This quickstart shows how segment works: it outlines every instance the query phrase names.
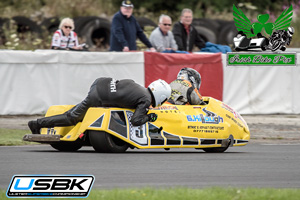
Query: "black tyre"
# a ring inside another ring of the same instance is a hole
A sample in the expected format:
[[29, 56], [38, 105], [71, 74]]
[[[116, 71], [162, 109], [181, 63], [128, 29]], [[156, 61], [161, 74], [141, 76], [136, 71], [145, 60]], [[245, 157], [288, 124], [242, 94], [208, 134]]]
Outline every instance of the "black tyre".
[[208, 153], [221, 153], [225, 152], [228, 148], [229, 146], [225, 147], [221, 147], [209, 148], [204, 148], [203, 150]]
[[157, 27], [157, 24], [151, 20], [147, 18], [143, 17], [136, 17], [136, 19], [142, 29], [145, 30], [145, 26]]
[[218, 35], [218, 44], [229, 45], [233, 44], [233, 39], [238, 33], [238, 32], [234, 23], [235, 22], [228, 22], [224, 27], [220, 27], [220, 31]]
[[94, 16], [85, 16], [83, 17], [76, 17], [74, 18], [75, 28], [74, 30], [80, 37], [82, 32], [83, 33], [85, 32], [81, 30], [84, 28], [83, 27], [88, 23], [93, 20], [98, 18], [100, 17]]
[[9, 19], [7, 18], [0, 18], [0, 45], [4, 45], [6, 41], [6, 38], [4, 33], [4, 29], [7, 29], [9, 24]]
[[272, 49], [270, 50], [275, 51], [281, 48], [282, 46], [279, 41], [275, 40], [276, 41], [273, 41], [272, 45]]
[[97, 48], [108, 48], [110, 35], [110, 23], [107, 19], [96, 17], [98, 18], [90, 18], [90, 21], [86, 22], [86, 24], [80, 26], [82, 27], [79, 33], [80, 33], [81, 38], [85, 41], [88, 46], [93, 47], [93, 46]]
[[82, 147], [82, 144], [78, 142], [58, 142], [60, 143], [56, 143], [50, 144], [53, 148], [59, 151], [68, 152], [72, 152], [76, 151]]
[[42, 29], [44, 29], [45, 31], [49, 31], [48, 32], [53, 34], [59, 27], [60, 21], [58, 17], [49, 17], [51, 18], [46, 18], [41, 24]]
[[36, 33], [40, 35], [42, 31], [40, 27], [33, 21], [28, 18], [21, 16], [17, 16], [12, 18], [16, 23], [17, 25], [17, 32], [19, 33], [32, 32]]
[[213, 31], [208, 29], [208, 28], [197, 26], [195, 26], [196, 29], [198, 33], [204, 40], [206, 42], [216, 43], [217, 39], [216, 36]]
[[218, 34], [219, 24], [216, 20], [203, 18], [194, 18], [192, 24], [195, 26], [199, 27], [203, 27], [210, 30], [211, 31], [216, 35]]
[[97, 152], [104, 153], [121, 153], [125, 152], [128, 148], [129, 147], [128, 143], [127, 143], [120, 139], [112, 135], [102, 131], [89, 131], [89, 136], [90, 142], [93, 147]]

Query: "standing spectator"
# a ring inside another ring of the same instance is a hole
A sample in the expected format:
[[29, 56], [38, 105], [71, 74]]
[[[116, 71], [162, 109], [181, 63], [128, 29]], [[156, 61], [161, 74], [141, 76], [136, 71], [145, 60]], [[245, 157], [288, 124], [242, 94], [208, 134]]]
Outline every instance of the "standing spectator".
[[159, 19], [159, 27], [158, 27], [155, 29], [154, 29], [149, 38], [151, 43], [158, 52], [161, 52], [167, 50], [174, 50], [176, 51], [178, 47], [174, 39], [173, 33], [170, 30], [172, 25], [172, 21], [170, 17], [167, 15], [161, 15]]
[[74, 21], [72, 19], [68, 18], [64, 18], [61, 22], [59, 26], [59, 28], [54, 34], [52, 38], [52, 42], [51, 47], [53, 49], [67, 49], [65, 50], [74, 49], [82, 49], [82, 46], [79, 46], [78, 41], [77, 34], [73, 31], [75, 27], [74, 25]]
[[133, 9], [133, 5], [130, 0], [126, 0], [122, 2], [120, 9], [114, 16], [112, 20], [111, 28], [110, 43], [110, 51], [122, 51], [126, 52], [132, 50], [137, 50], [136, 41], [137, 36], [151, 51], [155, 51], [150, 42], [147, 38], [134, 16], [132, 16]]
[[178, 50], [192, 52], [195, 44], [199, 49], [205, 47], [205, 42], [199, 35], [197, 31], [193, 25], [191, 24], [193, 19], [193, 14], [192, 10], [186, 8], [182, 10], [181, 15], [180, 21], [174, 24], [173, 31], [173, 35], [174, 33], [175, 40], [178, 46]]

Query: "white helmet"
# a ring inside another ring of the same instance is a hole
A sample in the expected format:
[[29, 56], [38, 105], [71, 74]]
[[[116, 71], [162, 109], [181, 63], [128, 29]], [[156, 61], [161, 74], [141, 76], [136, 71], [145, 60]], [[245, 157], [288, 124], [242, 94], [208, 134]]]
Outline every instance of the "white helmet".
[[193, 86], [199, 90], [200, 89], [201, 81], [201, 77], [200, 73], [199, 73], [195, 70], [191, 68], [182, 68], [179, 72], [177, 76], [177, 79], [187, 80], [193, 84]]
[[154, 102], [152, 102], [153, 107], [157, 107], [162, 105], [171, 95], [171, 88], [169, 84], [163, 80], [159, 79], [153, 82], [148, 86], [148, 90], [149, 90], [152, 96]]

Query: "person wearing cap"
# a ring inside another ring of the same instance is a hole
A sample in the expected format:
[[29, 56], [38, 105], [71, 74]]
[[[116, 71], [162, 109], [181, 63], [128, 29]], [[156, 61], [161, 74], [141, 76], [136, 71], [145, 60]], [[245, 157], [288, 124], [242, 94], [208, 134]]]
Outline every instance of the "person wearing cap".
[[172, 19], [167, 15], [162, 14], [159, 19], [159, 24], [157, 28], [153, 30], [149, 38], [151, 43], [158, 52], [162, 52], [166, 50], [172, 50], [176, 51], [177, 49], [177, 45], [174, 39], [173, 33], [170, 31], [172, 24]]
[[205, 47], [205, 41], [201, 38], [196, 29], [192, 24], [193, 18], [193, 13], [191, 9], [186, 8], [182, 10], [181, 14], [180, 21], [174, 24], [172, 32], [173, 32], [175, 39], [176, 42], [178, 46], [178, 50], [192, 52], [195, 45], [200, 49]]
[[110, 43], [110, 51], [121, 51], [125, 52], [135, 50], [137, 50], [136, 41], [137, 36], [149, 49], [150, 47], [150, 51], [155, 51], [155, 50], [150, 42], [147, 38], [140, 26], [133, 15], [132, 14], [134, 6], [133, 5], [131, 1], [128, 0], [122, 1], [120, 9], [114, 16], [112, 20], [111, 26]]

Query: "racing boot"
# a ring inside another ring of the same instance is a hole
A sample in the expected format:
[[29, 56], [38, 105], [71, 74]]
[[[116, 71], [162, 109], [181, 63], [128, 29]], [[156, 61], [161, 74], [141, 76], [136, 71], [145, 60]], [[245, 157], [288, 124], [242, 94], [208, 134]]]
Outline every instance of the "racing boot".
[[40, 127], [38, 125], [37, 120], [31, 120], [33, 121], [29, 121], [28, 124], [29, 127], [33, 135], [34, 134], [40, 134]]
[[38, 119], [37, 120], [37, 126], [41, 128], [46, 128], [61, 127], [74, 125], [77, 123], [72, 120], [72, 118], [71, 118], [67, 113], [63, 114], [47, 117], [42, 118]]

